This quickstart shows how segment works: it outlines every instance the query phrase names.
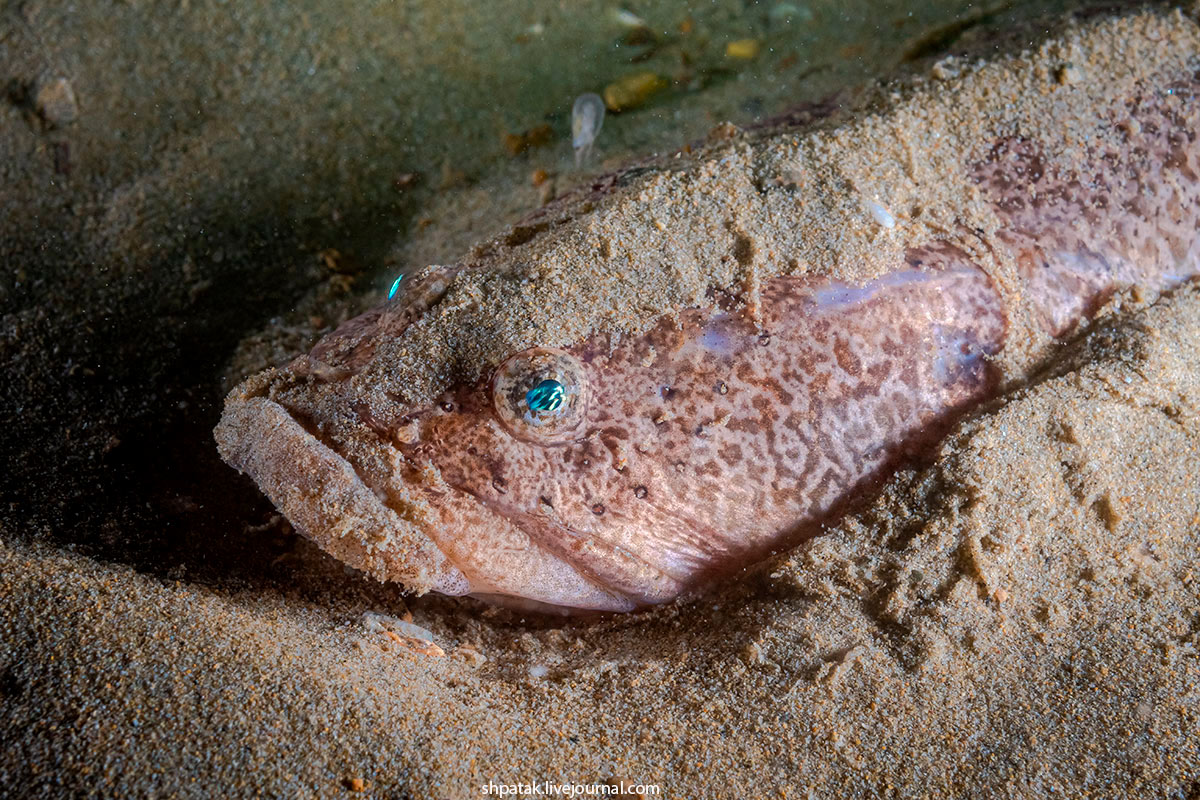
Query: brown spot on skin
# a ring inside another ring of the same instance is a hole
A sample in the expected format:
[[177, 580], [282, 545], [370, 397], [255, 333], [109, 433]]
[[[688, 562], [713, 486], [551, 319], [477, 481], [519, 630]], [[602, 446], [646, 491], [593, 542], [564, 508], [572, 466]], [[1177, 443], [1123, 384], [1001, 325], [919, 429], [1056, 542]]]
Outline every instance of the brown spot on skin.
[[738, 433], [747, 434], [751, 439], [758, 428], [758, 423], [742, 416], [731, 420], [726, 426], [730, 430]]
[[780, 417], [781, 409], [776, 399], [759, 393], [752, 400], [752, 404], [756, 410], [760, 412], [758, 424], [770, 426], [770, 430], [764, 430], [759, 432], [765, 435], [769, 442], [773, 442], [775, 435], [774, 424]]
[[594, 503], [591, 508], [592, 513], [598, 516], [605, 514], [605, 506], [600, 503]]
[[777, 402], [782, 407], [791, 407], [795, 399], [794, 395], [783, 387], [780, 381], [772, 379], [768, 379], [761, 382], [760, 386], [764, 389], [774, 394]]
[[772, 492], [772, 501], [776, 504], [785, 504], [791, 502], [796, 502], [801, 498], [801, 494], [796, 487], [781, 487], [779, 488], [774, 488]]
[[734, 443], [721, 446], [718, 450], [718, 454], [725, 463], [731, 466], [740, 463], [742, 459], [742, 450], [740, 446]]
[[850, 344], [849, 340], [839, 336], [835, 337], [833, 349], [837, 364], [848, 375], [856, 377], [860, 375], [862, 369], [860, 360], [855, 355]]
[[878, 383], [882, 384], [890, 374], [892, 369], [892, 363], [891, 359], [883, 359], [878, 360], [867, 369], [867, 376], [872, 380]]

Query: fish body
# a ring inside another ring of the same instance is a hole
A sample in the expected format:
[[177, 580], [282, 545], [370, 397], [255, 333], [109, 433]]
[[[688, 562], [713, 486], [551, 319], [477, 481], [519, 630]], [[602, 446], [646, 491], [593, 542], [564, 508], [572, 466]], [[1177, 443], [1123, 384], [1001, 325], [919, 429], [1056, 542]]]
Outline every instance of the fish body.
[[[1087, 99], [1056, 112], [1097, 136], [1064, 156], [1053, 137], [988, 118], [976, 125], [984, 140], [947, 142], [966, 161], [956, 180], [962, 205], [918, 229], [873, 199], [828, 206], [860, 208], [877, 262], [870, 270], [807, 268], [788, 252], [802, 250], [781, 204], [809, 202], [800, 190], [815, 175], [796, 130], [785, 127], [736, 144], [743, 165], [737, 172], [750, 212], [734, 213], [692, 195], [692, 210], [677, 214], [685, 237], [728, 237], [728, 257], [707, 274], [678, 280], [692, 295], [665, 308], [639, 310], [633, 323], [608, 324], [600, 311], [583, 330], [547, 334], [536, 307], [512, 310], [530, 282], [550, 285], [546, 295], [567, 308], [588, 308], [587, 291], [656, 265], [596, 222], [605, 213], [672, 220], [653, 196], [654, 172], [586, 200], [584, 212], [512, 231], [504, 258], [485, 247], [473, 262], [427, 270], [383, 305], [347, 323], [288, 366], [254, 376], [231, 394], [216, 435], [224, 459], [252, 476], [295, 526], [349, 565], [414, 588], [568, 609], [623, 611], [673, 600], [808, 539], [876, 489], [900, 465], [928, 455], [958, 418], [1017, 379], [1122, 288], [1165, 291], [1200, 272], [1200, 156], [1196, 25], [1177, 18], [1143, 17], [1142, 34], [1164, 27], [1193, 50], [1145, 73], [1099, 82]], [[701, 184], [732, 152], [718, 147], [689, 164], [671, 186]], [[1074, 46], [1102, 48], [1137, 26], [1077, 33]], [[597, 266], [574, 282], [546, 264], [569, 263], [581, 253]], [[464, 320], [486, 320], [489, 306], [498, 317], [523, 323], [479, 335]], [[415, 364], [430, 370], [423, 398], [409, 388]], [[469, 345], [445, 344], [456, 323]], [[660, 270], [679, 269], [658, 253]], [[462, 355], [484, 353], [465, 369]]]

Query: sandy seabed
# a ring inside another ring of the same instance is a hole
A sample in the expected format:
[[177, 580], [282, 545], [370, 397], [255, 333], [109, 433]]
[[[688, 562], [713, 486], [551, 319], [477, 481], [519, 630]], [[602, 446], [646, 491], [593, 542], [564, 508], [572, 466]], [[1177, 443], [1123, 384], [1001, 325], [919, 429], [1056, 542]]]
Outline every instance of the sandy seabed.
[[[430, 47], [476, 9], [464, 4], [440, 12], [310, 4], [285, 11], [255, 3], [232, 16], [209, 4], [189, 3], [166, 17], [124, 7], [81, 13], [28, 4], [0, 10], [2, 281], [0, 285], [4, 480], [0, 530], [0, 792], [13, 796], [274, 796], [477, 797], [487, 783], [653, 783], [668, 797], [1200, 797], [1200, 372], [1200, 290], [1190, 285], [1154, 302], [1125, 294], [1030, 379], [957, 427], [929, 465], [897, 475], [874, 502], [808, 546], [703, 599], [642, 614], [590, 620], [527, 618], [468, 600], [408, 596], [349, 571], [294, 534], [249, 484], [219, 463], [209, 434], [232, 373], [286, 356], [379, 296], [389, 271], [456, 257], [541, 201], [529, 173], [541, 167], [570, 189], [569, 147], [507, 157], [495, 130], [566, 124], [522, 95], [523, 82]], [[973, 32], [929, 17], [887, 47], [855, 30], [781, 69], [799, 43], [784, 39], [764, 64], [734, 76], [717, 69], [694, 94], [667, 95], [655, 111], [608, 121], [610, 166], [701, 133], [711, 123], [844, 88]], [[534, 24], [558, 36], [550, 6], [536, 14], [514, 6], [491, 35], [507, 47], [524, 48]], [[500, 121], [461, 111], [508, 86], [514, 94]], [[971, 21], [990, 30], [1039, 13], [1061, 27], [1062, 9], [1041, 7]], [[558, 101], [603, 80], [566, 68]], [[733, 11], [694, 23], [731, 39], [739, 18]], [[409, 621], [431, 632], [436, 648], [413, 646]], [[585, 34], [565, 21], [553, 50]], [[834, 10], [813, 5], [817, 24], [835, 20]], [[403, 86], [390, 93], [376, 89], [378, 75]], [[903, 10], [880, 7], [873, 14], [907, 20]]]

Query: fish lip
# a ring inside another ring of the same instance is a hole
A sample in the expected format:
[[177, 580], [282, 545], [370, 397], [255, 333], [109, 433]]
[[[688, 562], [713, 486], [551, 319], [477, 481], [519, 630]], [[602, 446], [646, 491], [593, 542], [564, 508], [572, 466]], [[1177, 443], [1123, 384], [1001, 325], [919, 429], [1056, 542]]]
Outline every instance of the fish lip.
[[395, 581], [420, 594], [433, 590], [450, 596], [469, 593], [470, 582], [423, 530], [380, 499], [362, 480], [352, 463], [321, 441], [282, 405], [264, 396], [263, 388], [243, 385], [230, 394], [214, 434], [221, 457], [231, 466], [249, 475], [262, 491], [297, 529], [337, 559], [381, 581]]

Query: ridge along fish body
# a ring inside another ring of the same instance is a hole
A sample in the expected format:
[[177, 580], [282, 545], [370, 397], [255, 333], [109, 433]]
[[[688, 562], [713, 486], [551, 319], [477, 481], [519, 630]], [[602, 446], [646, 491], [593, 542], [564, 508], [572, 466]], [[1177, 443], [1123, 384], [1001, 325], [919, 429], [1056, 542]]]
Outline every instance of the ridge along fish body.
[[[1200, 273], [1200, 161], [1195, 104], [1200, 75], [1189, 73], [1170, 85], [1141, 84], [1137, 95], [1113, 97], [1096, 122], [1120, 143], [1067, 163], [1019, 132], [993, 136], [966, 175], [996, 223], [989, 232], [962, 230], [905, 244], [896, 263], [863, 282], [815, 274], [783, 275], [707, 287], [702, 303], [660, 311], [629, 336], [598, 329], [572, 342], [527, 342], [463, 378], [434, 357], [427, 366], [445, 373], [438, 396], [412, 403], [391, 371], [389, 358], [420, 359], [418, 334], [480, 294], [487, 281], [453, 292], [490, 265], [483, 263], [428, 269], [383, 305], [345, 324], [287, 367], [254, 376], [231, 394], [216, 435], [223, 458], [252, 477], [295, 526], [346, 563], [417, 590], [480, 596], [539, 607], [623, 611], [670, 601], [810, 538], [877, 488], [898, 466], [928, 453], [966, 411], [995, 396], [1005, 377], [998, 365], [1016, 330], [1052, 339], [1069, 334], [1115, 292], [1132, 285], [1162, 292]], [[546, 229], [510, 234], [509, 245], [519, 249]], [[875, 220], [895, 221], [889, 211], [870, 207]], [[576, 303], [570, 286], [560, 296]]]

